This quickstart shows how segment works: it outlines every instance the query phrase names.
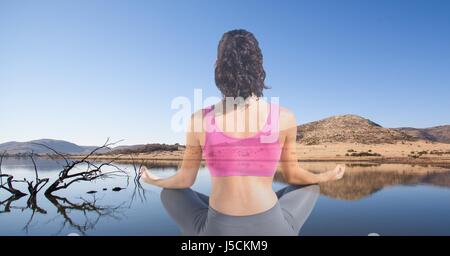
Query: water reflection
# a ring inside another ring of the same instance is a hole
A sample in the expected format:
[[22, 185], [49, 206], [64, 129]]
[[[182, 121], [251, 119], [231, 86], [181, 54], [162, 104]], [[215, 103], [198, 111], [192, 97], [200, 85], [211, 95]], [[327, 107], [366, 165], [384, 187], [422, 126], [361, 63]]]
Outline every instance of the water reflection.
[[264, 212], [246, 216], [232, 216], [221, 213], [208, 206], [209, 197], [191, 189], [163, 189], [161, 193], [161, 199], [164, 206], [168, 213], [179, 226], [183, 234], [188, 235], [207, 235], [211, 236], [224, 235], [247, 235], [251, 236], [272, 235], [298, 235], [301, 228], [310, 214], [320, 194], [319, 185], [297, 186], [290, 185], [281, 189], [276, 192], [278, 200], [275, 206]]
[[[450, 221], [447, 217], [450, 213], [448, 201], [450, 190], [450, 170], [449, 166], [392, 164], [352, 163], [347, 166], [345, 178], [336, 182], [320, 184], [320, 195], [312, 212], [305, 223], [298, 222], [297, 226], [301, 228], [300, 235], [319, 235], [323, 234], [346, 235], [366, 235], [371, 232], [385, 234], [449, 234]], [[58, 192], [55, 197], [47, 197], [41, 192], [35, 197], [13, 195], [4, 189], [0, 189], [0, 235], [45, 235], [74, 233], [89, 235], [180, 235], [180, 226], [168, 213], [160, 197], [161, 190], [149, 185], [141, 185], [136, 178], [133, 164], [124, 164], [120, 166], [129, 173], [129, 179], [117, 177], [98, 181], [75, 184], [70, 189]], [[35, 176], [33, 166], [29, 158], [19, 159], [9, 158], [4, 161], [3, 172], [14, 175], [14, 179], [21, 180], [26, 178], [32, 181]], [[55, 180], [62, 167], [51, 160], [36, 158], [40, 176]], [[211, 183], [208, 171], [202, 167], [192, 191], [205, 195], [209, 194]], [[171, 176], [176, 170], [176, 163], [165, 161], [159, 168], [157, 161], [149, 163], [151, 169], [160, 176]], [[327, 170], [334, 167], [336, 163], [318, 162], [301, 162], [302, 167], [318, 172]], [[288, 186], [283, 181], [282, 176], [278, 171], [274, 185], [275, 192]], [[14, 187], [27, 192], [27, 182], [16, 182]], [[280, 202], [289, 198], [289, 192], [280, 197]], [[115, 187], [124, 188], [116, 192]], [[91, 191], [98, 191], [93, 194], [86, 194]], [[186, 214], [185, 209], [179, 214]], [[218, 229], [213, 232], [223, 232]]]
[[[68, 225], [80, 232], [80, 234], [85, 235], [87, 231], [94, 228], [101, 218], [108, 218], [119, 219], [123, 214], [124, 206], [125, 202], [118, 205], [100, 205], [95, 195], [93, 195], [91, 199], [87, 199], [80, 197], [78, 202], [71, 201], [64, 197], [50, 195], [46, 195], [47, 199], [56, 207], [58, 215], [63, 218], [63, 221], [55, 235], [59, 235], [64, 228]], [[81, 220], [77, 220], [70, 215], [74, 212], [79, 216], [76, 212], [80, 213], [85, 218]]]
[[[99, 199], [94, 195], [89, 199], [81, 197], [76, 201], [67, 199], [69, 198], [53, 195], [45, 195], [45, 197], [56, 209], [56, 215], [48, 222], [56, 221], [60, 216], [63, 221], [59, 226], [59, 230], [54, 235], [59, 235], [64, 228], [68, 225], [79, 232], [79, 234], [85, 235], [88, 230], [94, 229], [99, 220], [106, 217], [115, 219], [119, 219], [123, 214], [123, 212], [125, 201], [117, 205], [105, 205], [99, 204]], [[31, 214], [22, 229], [28, 234], [31, 225], [36, 214], [47, 214], [48, 210], [38, 205], [36, 198], [31, 196], [28, 198], [26, 206], [13, 205], [13, 203], [25, 196], [10, 196], [10, 197], [0, 202], [3, 207], [0, 211], [0, 213], [10, 213], [14, 210], [18, 210], [17, 214], [26, 214], [27, 210], [31, 211]], [[79, 219], [80, 215], [84, 217], [80, 221]]]
[[[346, 165], [347, 169], [344, 178], [340, 180], [321, 184], [321, 194], [325, 195], [332, 198], [343, 200], [359, 200], [369, 196], [387, 187], [399, 185], [418, 185], [423, 184], [444, 187], [450, 187], [450, 166], [425, 165], [389, 164], [365, 163], [351, 163]], [[318, 163], [302, 163], [310, 170], [318, 172], [332, 168], [334, 163]], [[277, 173], [275, 177], [276, 181], [283, 183], [285, 182], [281, 173]]]

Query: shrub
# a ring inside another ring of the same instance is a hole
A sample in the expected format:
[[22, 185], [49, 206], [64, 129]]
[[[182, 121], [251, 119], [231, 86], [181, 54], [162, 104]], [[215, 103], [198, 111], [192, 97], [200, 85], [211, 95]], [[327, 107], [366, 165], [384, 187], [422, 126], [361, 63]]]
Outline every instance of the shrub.
[[381, 154], [373, 152], [374, 153], [370, 152], [366, 152], [362, 151], [363, 152], [355, 152], [350, 155], [353, 156], [360, 157], [367, 156], [381, 156]]

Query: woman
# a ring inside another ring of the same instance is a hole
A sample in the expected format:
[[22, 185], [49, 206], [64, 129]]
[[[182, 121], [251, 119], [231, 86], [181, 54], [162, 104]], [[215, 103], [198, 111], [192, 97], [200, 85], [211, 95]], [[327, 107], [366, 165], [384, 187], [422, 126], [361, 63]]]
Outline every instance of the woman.
[[[211, 228], [223, 225], [224, 234], [228, 235], [253, 234], [257, 235], [290, 234], [294, 225], [287, 216], [291, 214], [287, 208], [280, 204], [279, 196], [272, 189], [273, 179], [278, 165], [286, 182], [295, 185], [314, 184], [341, 179], [344, 173], [344, 166], [339, 165], [333, 170], [317, 174], [308, 171], [299, 167], [296, 151], [297, 124], [293, 112], [263, 99], [263, 90], [268, 88], [264, 85], [265, 75], [262, 55], [258, 42], [252, 33], [241, 29], [226, 32], [219, 43], [215, 72], [216, 85], [223, 95], [223, 100], [212, 106], [192, 114], [186, 137], [186, 147], [181, 166], [175, 175], [168, 178], [159, 178], [148, 171], [145, 167], [140, 170], [144, 182], [165, 188], [161, 194], [182, 193], [186, 199], [185, 214], [195, 219], [189, 230], [195, 235], [209, 234]], [[203, 156], [211, 174], [212, 188], [210, 197], [206, 198], [208, 203], [207, 208], [204, 207], [205, 197], [189, 189], [194, 183]], [[252, 217], [265, 225], [255, 225], [254, 221], [242, 222]], [[225, 218], [227, 223], [222, 222]]]

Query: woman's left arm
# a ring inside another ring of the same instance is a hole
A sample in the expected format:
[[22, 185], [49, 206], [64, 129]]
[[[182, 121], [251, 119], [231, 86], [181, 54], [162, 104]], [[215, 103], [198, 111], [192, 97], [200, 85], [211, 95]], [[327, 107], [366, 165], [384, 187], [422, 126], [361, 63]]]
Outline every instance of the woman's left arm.
[[[194, 183], [201, 163], [202, 155], [202, 148], [198, 137], [201, 133], [196, 131], [189, 125], [190, 129], [186, 132], [186, 148], [184, 153], [182, 162], [181, 166], [174, 176], [166, 178], [162, 178], [158, 177], [150, 172], [146, 167], [142, 167], [140, 171], [142, 179], [147, 183], [164, 188], [172, 188], [176, 189], [187, 188], [191, 187]], [[194, 113], [191, 119], [190, 124], [194, 124], [194, 118], [196, 118]]]

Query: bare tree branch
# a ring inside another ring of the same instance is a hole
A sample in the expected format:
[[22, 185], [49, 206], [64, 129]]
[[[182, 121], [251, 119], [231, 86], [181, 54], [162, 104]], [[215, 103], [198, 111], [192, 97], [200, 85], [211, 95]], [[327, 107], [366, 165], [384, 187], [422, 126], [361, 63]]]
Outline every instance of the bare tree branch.
[[23, 180], [26, 182], [27, 182], [29, 191], [31, 196], [34, 196], [48, 183], [49, 179], [47, 178], [41, 179], [39, 178], [38, 169], [35, 160], [33, 156], [34, 153], [32, 152], [29, 156], [33, 164], [34, 169], [35, 173], [35, 183], [33, 186], [33, 181], [29, 181], [26, 179]]
[[50, 150], [65, 160], [67, 166], [69, 165], [69, 161], [65, 155], [61, 153], [60, 153], [54, 149], [45, 144], [41, 143], [33, 142], [30, 143], [32, 144], [39, 145], [44, 147]]
[[[12, 194], [16, 196], [22, 196], [26, 195], [26, 194], [17, 189], [14, 188], [13, 183], [15, 180], [12, 179], [15, 178], [11, 175], [7, 174], [1, 174], [0, 177], [6, 177], [7, 179], [7, 180], [5, 184], [0, 186], [0, 188], [2, 188], [6, 190]], [[7, 187], [5, 186], [6, 184], [7, 186]]]
[[[105, 178], [113, 176], [117, 176], [119, 173], [125, 175], [127, 174], [113, 163], [120, 155], [113, 159], [107, 162], [103, 163], [97, 164], [93, 161], [89, 159], [90, 157], [100, 150], [107, 148], [119, 142], [109, 143], [109, 137], [103, 145], [92, 150], [85, 156], [80, 160], [70, 160], [67, 158], [65, 158], [66, 164], [61, 171], [57, 180], [56, 180], [46, 189], [45, 194], [50, 194], [61, 189], [65, 189], [74, 183], [81, 181], [90, 181], [101, 178]], [[72, 171], [77, 168], [76, 167], [86, 165], [85, 170], [80, 172], [76, 172]], [[110, 167], [116, 169], [113, 171], [102, 171], [106, 167]], [[52, 149], [53, 152], [57, 152], [56, 150]], [[62, 154], [58, 152], [58, 155], [62, 155]]]
[[134, 189], [131, 198], [130, 202], [129, 207], [131, 207], [137, 195], [142, 203], [143, 202], [147, 200], [146, 195], [147, 190], [145, 190], [140, 182], [141, 174], [140, 175], [140, 170], [144, 165], [144, 161], [142, 160], [139, 165], [139, 167], [138, 167], [135, 159], [133, 155], [134, 154], [130, 154], [130, 159], [131, 157], [134, 173], [134, 180], [133, 178], [134, 185]]
[[[13, 182], [17, 182], [16, 181], [12, 175], [7, 174], [3, 174], [2, 170], [2, 166], [3, 160], [6, 154], [5, 150], [0, 156], [0, 189], [4, 189], [12, 194], [10, 197], [3, 201], [0, 201], [0, 205], [5, 205], [4, 210], [0, 212], [0, 213], [9, 212], [10, 212], [11, 208], [12, 208], [11, 204], [15, 201], [20, 199], [21, 198], [26, 195], [26, 194], [21, 191], [13, 187]], [[3, 183], [3, 177], [6, 177], [6, 183]]]
[[5, 185], [3, 184], [3, 180], [1, 174], [2, 176], [2, 165], [3, 159], [7, 152], [6, 149], [0, 156], [0, 186], [1, 186]]
[[83, 162], [88, 159], [94, 154], [100, 150], [102, 149], [109, 148], [109, 147], [114, 145], [124, 140], [121, 140], [113, 142], [109, 142], [110, 139], [108, 137], [106, 141], [102, 146], [96, 148], [89, 153], [81, 160], [79, 161]]

